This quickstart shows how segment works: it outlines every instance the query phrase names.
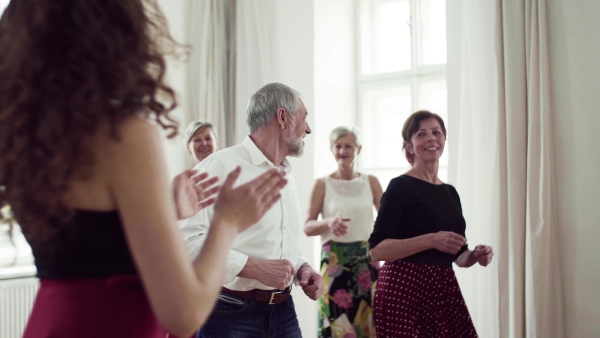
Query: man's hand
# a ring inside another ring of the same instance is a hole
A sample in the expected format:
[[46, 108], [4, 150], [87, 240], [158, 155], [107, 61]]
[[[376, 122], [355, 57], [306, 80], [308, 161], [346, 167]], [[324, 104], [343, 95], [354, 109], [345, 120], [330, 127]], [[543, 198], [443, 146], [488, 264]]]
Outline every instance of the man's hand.
[[322, 295], [324, 288], [323, 279], [321, 275], [314, 270], [312, 268], [308, 263], [304, 263], [300, 268], [297, 274], [297, 277], [300, 285], [307, 296], [312, 299], [316, 300]]
[[245, 266], [237, 276], [257, 280], [263, 284], [277, 289], [282, 290], [289, 286], [292, 278], [295, 273], [294, 267], [290, 261], [285, 259], [267, 260], [250, 257], [249, 258]]

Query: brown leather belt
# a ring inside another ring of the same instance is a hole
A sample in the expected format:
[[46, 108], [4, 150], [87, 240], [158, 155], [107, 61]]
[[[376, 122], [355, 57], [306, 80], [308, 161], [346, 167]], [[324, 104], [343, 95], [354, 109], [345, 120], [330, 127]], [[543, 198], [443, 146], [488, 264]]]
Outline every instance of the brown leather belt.
[[240, 291], [232, 290], [222, 287], [222, 291], [223, 293], [243, 298], [245, 299], [258, 301], [263, 302], [270, 304], [277, 304], [282, 302], [286, 300], [289, 295], [291, 291], [291, 286], [283, 290], [276, 289], [271, 291], [265, 290], [256, 289], [245, 291]]

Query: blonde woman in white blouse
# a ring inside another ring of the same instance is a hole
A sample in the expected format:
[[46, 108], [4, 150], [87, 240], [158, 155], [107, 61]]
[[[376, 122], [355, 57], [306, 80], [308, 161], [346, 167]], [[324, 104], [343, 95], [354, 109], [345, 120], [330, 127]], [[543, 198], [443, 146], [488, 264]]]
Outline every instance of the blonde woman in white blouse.
[[376, 177], [355, 171], [355, 160], [362, 150], [358, 128], [337, 127], [330, 134], [331, 151], [338, 166], [337, 170], [327, 176], [317, 179], [313, 188], [308, 216], [304, 229], [307, 236], [320, 236], [322, 248], [321, 261], [321, 273], [324, 279], [325, 291], [319, 300], [318, 337], [340, 337], [353, 333], [358, 336], [375, 337], [375, 333], [372, 312], [372, 292], [377, 275], [378, 264], [373, 264], [369, 258], [367, 241], [373, 229], [374, 217], [374, 209], [378, 211], [382, 194], [382, 187]]

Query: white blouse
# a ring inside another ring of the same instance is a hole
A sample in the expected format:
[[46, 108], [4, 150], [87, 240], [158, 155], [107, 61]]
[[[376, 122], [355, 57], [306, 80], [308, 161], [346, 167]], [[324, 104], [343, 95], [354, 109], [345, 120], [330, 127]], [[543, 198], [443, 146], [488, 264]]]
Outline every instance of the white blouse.
[[329, 229], [325, 233], [321, 234], [321, 246], [330, 240], [346, 243], [360, 241], [367, 241], [373, 229], [374, 217], [373, 194], [369, 182], [368, 175], [360, 174], [357, 178], [350, 180], [344, 180], [334, 179], [329, 176], [325, 177], [325, 193], [322, 214], [323, 218], [334, 216], [351, 219], [347, 222], [348, 230], [347, 234], [340, 236], [334, 236]]

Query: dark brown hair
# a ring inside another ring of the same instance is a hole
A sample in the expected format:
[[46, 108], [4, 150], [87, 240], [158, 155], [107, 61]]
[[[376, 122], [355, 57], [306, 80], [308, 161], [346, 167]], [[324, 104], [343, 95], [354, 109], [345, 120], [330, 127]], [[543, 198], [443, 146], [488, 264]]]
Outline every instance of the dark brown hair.
[[162, 52], [175, 52], [179, 45], [173, 40], [166, 28], [166, 21], [155, 0], [11, 0], [0, 20], [0, 133], [0, 206], [9, 203], [25, 233], [43, 231], [45, 224], [54, 219], [64, 220], [70, 213], [60, 200], [76, 170], [93, 164], [93, 155], [84, 144], [103, 125], [108, 125], [113, 138], [118, 140], [117, 125], [128, 117], [135, 115], [154, 120], [173, 136], [177, 133], [177, 124], [168, 114], [176, 105], [174, 92], [164, 81], [166, 66]]
[[444, 136], [447, 136], [445, 125], [443, 119], [438, 115], [429, 111], [425, 110], [419, 110], [410, 115], [405, 122], [402, 130], [403, 144], [403, 149], [406, 158], [411, 165], [413, 164], [414, 160], [414, 155], [409, 153], [406, 149], [406, 144], [411, 143], [411, 139], [414, 134], [419, 130], [420, 123], [424, 120], [431, 118], [435, 118], [439, 123], [442, 129]]

